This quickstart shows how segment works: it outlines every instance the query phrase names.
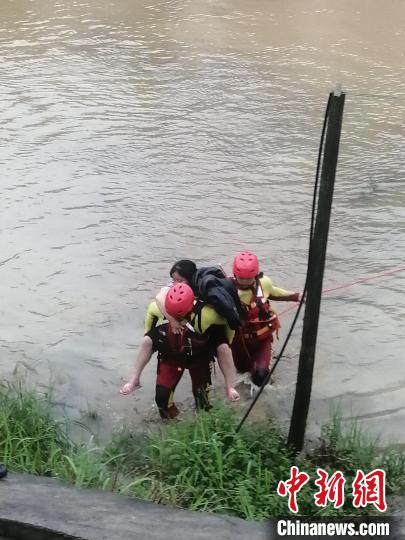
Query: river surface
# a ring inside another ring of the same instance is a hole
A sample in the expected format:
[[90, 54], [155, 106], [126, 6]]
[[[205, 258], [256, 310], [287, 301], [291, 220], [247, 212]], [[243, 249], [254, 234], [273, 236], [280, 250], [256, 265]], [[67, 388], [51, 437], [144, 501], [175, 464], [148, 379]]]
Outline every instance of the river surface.
[[[142, 389], [132, 397], [119, 397], [118, 387], [130, 373], [147, 304], [168, 277], [168, 269], [177, 258], [193, 258], [199, 265], [221, 262], [229, 272], [235, 250], [250, 249], [258, 254], [263, 270], [278, 286], [301, 291], [305, 279], [311, 206], [318, 147], [327, 97], [337, 82], [343, 84], [346, 100], [324, 286], [331, 288], [405, 265], [405, 2], [270, 0], [2, 0], [0, 7], [1, 244], [0, 257], [0, 370], [3, 379], [20, 374], [42, 391], [52, 386], [52, 400], [76, 419], [98, 415], [104, 431], [126, 420], [136, 424], [157, 416], [153, 409], [154, 359], [145, 371]], [[311, 427], [317, 427], [338, 406], [346, 419], [358, 418], [386, 444], [405, 444], [405, 275], [404, 271], [325, 294], [322, 304], [311, 406]], [[262, 399], [255, 415], [273, 412], [288, 423], [294, 392], [301, 328], [299, 324], [277, 370], [275, 386]], [[293, 317], [293, 309], [283, 316], [279, 347]], [[186, 408], [191, 399], [188, 379], [178, 391]], [[244, 408], [249, 400], [247, 392], [238, 407]], [[280, 313], [290, 305], [279, 304]]]

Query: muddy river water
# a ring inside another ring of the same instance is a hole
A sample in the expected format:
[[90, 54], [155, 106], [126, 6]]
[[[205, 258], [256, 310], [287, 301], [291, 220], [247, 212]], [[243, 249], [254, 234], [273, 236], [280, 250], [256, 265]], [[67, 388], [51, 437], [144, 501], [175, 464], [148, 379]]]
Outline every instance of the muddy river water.
[[[328, 289], [405, 265], [405, 5], [403, 1], [259, 0], [2, 0], [0, 8], [0, 190], [1, 253], [0, 257], [0, 371], [3, 379], [18, 373], [41, 390], [52, 387], [54, 401], [75, 418], [96, 410], [104, 432], [125, 420], [135, 424], [153, 416], [154, 359], [145, 371], [142, 389], [132, 397], [119, 397], [118, 387], [128, 374], [141, 336], [145, 308], [161, 284], [165, 284], [172, 261], [186, 257], [205, 265], [220, 262], [230, 271], [234, 251], [249, 248], [259, 255], [262, 267], [278, 286], [301, 290], [305, 279], [312, 191], [323, 116], [329, 92], [340, 82], [347, 95], [324, 282]], [[358, 418], [387, 444], [405, 444], [405, 271], [325, 294], [320, 322], [311, 409], [311, 427], [328, 418], [331, 408], [341, 407], [345, 418]], [[275, 386], [267, 392], [255, 414], [273, 412], [287, 422], [291, 410], [300, 341], [300, 324], [277, 371]], [[191, 396], [187, 378], [178, 392], [186, 407]], [[283, 315], [281, 339], [286, 335], [294, 310]], [[250, 400], [247, 392], [239, 408]]]

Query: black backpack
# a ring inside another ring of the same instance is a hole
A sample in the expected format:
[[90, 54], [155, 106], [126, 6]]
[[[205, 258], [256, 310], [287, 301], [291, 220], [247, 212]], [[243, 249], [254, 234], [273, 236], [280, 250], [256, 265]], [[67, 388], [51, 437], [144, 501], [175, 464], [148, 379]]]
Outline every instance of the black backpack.
[[[210, 304], [218, 313], [226, 319], [231, 329], [236, 330], [241, 326], [244, 315], [244, 311], [240, 301], [236, 287], [232, 279], [226, 277], [223, 271], [217, 267], [204, 267], [198, 269], [195, 274], [191, 285], [198, 301], [195, 311], [200, 312], [205, 303]], [[199, 323], [201, 327], [201, 321]]]

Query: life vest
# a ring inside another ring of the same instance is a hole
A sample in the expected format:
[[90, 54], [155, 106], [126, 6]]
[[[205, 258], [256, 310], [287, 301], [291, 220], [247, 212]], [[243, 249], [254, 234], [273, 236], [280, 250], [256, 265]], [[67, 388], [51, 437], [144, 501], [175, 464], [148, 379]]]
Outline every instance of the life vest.
[[209, 344], [210, 336], [207, 334], [201, 334], [195, 331], [190, 323], [187, 323], [181, 334], [174, 334], [171, 328], [170, 324], [164, 324], [156, 327], [158, 332], [158, 343], [157, 347], [160, 361], [170, 360], [187, 363], [197, 360], [203, 356], [208, 357], [212, 354]]
[[252, 288], [253, 295], [249, 305], [243, 304], [246, 311], [246, 319], [241, 330], [243, 337], [246, 342], [256, 342], [268, 339], [275, 331], [277, 335], [280, 324], [277, 314], [272, 309], [268, 299], [265, 300], [259, 278], [256, 282]]

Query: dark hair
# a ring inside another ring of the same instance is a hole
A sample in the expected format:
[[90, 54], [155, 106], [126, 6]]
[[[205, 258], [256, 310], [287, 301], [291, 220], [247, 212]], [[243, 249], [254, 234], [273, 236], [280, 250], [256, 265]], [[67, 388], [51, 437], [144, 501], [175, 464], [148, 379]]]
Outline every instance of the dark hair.
[[180, 260], [175, 263], [170, 270], [170, 275], [171, 277], [175, 271], [182, 277], [186, 279], [190, 284], [194, 275], [197, 270], [197, 266], [193, 261], [189, 260]]

